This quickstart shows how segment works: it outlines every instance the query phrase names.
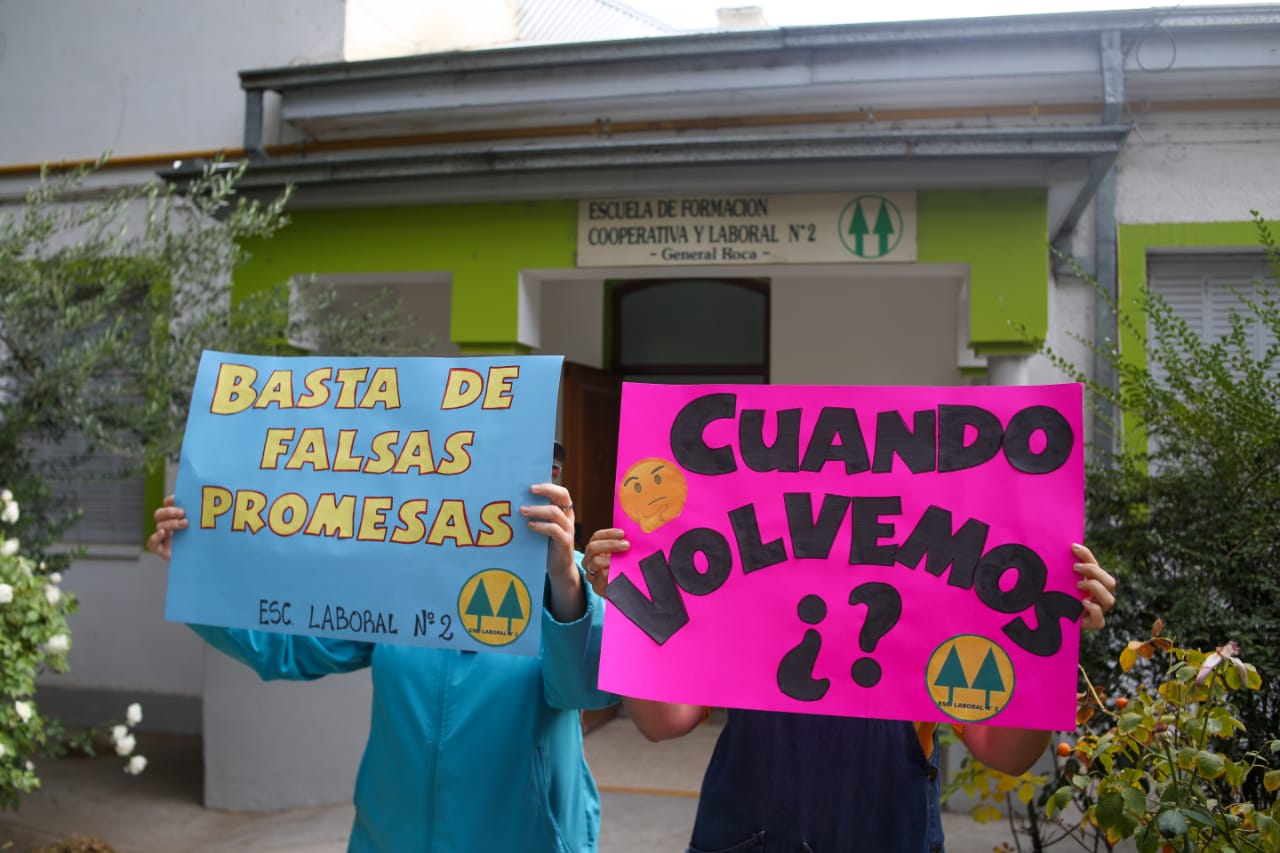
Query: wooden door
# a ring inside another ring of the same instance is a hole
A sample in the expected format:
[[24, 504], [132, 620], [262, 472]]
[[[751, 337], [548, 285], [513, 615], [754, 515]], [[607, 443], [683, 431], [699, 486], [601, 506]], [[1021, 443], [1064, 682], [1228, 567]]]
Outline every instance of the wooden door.
[[621, 380], [620, 375], [566, 360], [561, 384], [562, 406], [561, 434], [566, 456], [562, 480], [573, 497], [577, 526], [578, 545], [580, 550], [594, 531], [612, 526], [615, 473], [620, 406]]

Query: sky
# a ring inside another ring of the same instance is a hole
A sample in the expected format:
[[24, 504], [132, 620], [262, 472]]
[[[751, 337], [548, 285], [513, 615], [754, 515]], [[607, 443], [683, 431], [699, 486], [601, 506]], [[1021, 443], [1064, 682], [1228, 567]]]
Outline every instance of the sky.
[[722, 7], [761, 6], [768, 25], [781, 27], [886, 21], [893, 21], [1119, 9], [1136, 9], [1179, 5], [1190, 6], [1254, 5], [1245, 0], [1200, 0], [1192, 3], [1158, 2], [1090, 0], [967, 0], [963, 2], [935, 0], [892, 0], [888, 2], [872, 2], [868, 0], [622, 0], [628, 5], [680, 29], [710, 29], [716, 25], [716, 9]]

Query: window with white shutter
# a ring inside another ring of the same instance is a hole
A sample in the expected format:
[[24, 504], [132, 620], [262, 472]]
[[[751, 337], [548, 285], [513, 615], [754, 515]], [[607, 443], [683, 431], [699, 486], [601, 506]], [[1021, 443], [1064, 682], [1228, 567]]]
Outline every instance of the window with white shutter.
[[[144, 474], [132, 474], [122, 477], [119, 472], [131, 461], [111, 453], [99, 452], [89, 455], [72, 470], [50, 481], [54, 493], [70, 498], [72, 504], [82, 509], [82, 517], [63, 537], [64, 542], [81, 545], [115, 545], [138, 546], [142, 544], [146, 518]], [[74, 435], [56, 444], [43, 442], [36, 446], [36, 453], [56, 457], [78, 455], [83, 452], [85, 441], [81, 435]]]
[[[1148, 261], [1148, 287], [1168, 303], [1176, 315], [1186, 321], [1191, 330], [1208, 342], [1216, 341], [1230, 331], [1230, 317], [1233, 311], [1247, 314], [1247, 307], [1240, 302], [1240, 295], [1256, 300], [1260, 292], [1259, 287], [1275, 287], [1267, 258], [1258, 254], [1204, 255], [1153, 255]], [[1255, 356], [1260, 357], [1275, 341], [1275, 334], [1265, 325], [1254, 321], [1248, 331], [1248, 342]], [[1156, 377], [1163, 379], [1160, 365], [1151, 365]]]

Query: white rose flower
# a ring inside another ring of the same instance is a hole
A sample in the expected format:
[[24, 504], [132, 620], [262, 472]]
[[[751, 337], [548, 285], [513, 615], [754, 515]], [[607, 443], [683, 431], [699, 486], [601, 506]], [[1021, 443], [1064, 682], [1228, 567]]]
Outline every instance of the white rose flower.
[[34, 772], [35, 766], [32, 761], [28, 760], [25, 764], [26, 769], [30, 772]]
[[44, 590], [44, 594], [50, 605], [57, 605], [62, 595], [60, 590], [58, 587], [51, 585], [47, 585]]
[[133, 752], [136, 745], [136, 739], [130, 734], [116, 740], [115, 745], [115, 750], [118, 756], [126, 756]]
[[46, 648], [51, 652], [55, 654], [60, 654], [65, 653], [69, 650], [70, 644], [69, 639], [66, 634], [61, 634], [52, 635], [46, 644]]
[[0, 757], [3, 757], [6, 752], [6, 748], [5, 748], [4, 744], [0, 743]]
[[13, 602], [14, 594], [13, 587], [9, 584], [5, 583], [0, 583], [0, 604], [5, 604]]
[[20, 541], [16, 538], [11, 538], [4, 541], [0, 548], [0, 556], [12, 556], [18, 553], [20, 546]]
[[4, 502], [7, 503], [13, 501], [13, 493], [7, 488], [0, 491], [0, 502]]
[[129, 705], [126, 711], [126, 723], [130, 726], [137, 726], [142, 720], [142, 709], [140, 704], [136, 702]]
[[125, 772], [131, 775], [137, 775], [144, 771], [147, 765], [147, 759], [141, 755], [131, 757], [125, 768]]
[[128, 735], [128, 728], [124, 725], [116, 725], [112, 727], [112, 739], [114, 743], [119, 741]]
[[30, 719], [32, 715], [32, 709], [30, 703], [20, 700], [14, 701], [14, 708], [23, 723], [27, 723]]
[[0, 521], [10, 524], [16, 523], [19, 518], [19, 505], [15, 502], [8, 502], [0, 513]]
[[[62, 575], [58, 572], [54, 572], [49, 575], [49, 580], [54, 584], [60, 584], [62, 581]], [[44, 563], [40, 563], [40, 567], [42, 571], [44, 567]]]

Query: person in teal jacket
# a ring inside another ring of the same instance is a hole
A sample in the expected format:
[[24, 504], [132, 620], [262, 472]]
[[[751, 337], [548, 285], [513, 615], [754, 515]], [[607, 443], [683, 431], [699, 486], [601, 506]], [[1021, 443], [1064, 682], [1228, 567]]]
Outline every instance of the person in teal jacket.
[[[419, 851], [435, 853], [491, 853], [497, 851], [584, 853], [597, 850], [600, 813], [598, 793], [583, 755], [579, 709], [607, 706], [618, 699], [596, 689], [603, 604], [583, 578], [573, 543], [573, 508], [568, 490], [551, 482], [532, 486], [530, 491], [550, 502], [520, 507], [531, 529], [549, 536], [540, 655], [532, 657], [359, 642], [192, 625], [192, 629], [212, 646], [249, 666], [264, 679], [311, 679], [370, 666], [373, 688], [370, 730], [354, 790], [355, 817], [348, 848], [353, 853]], [[158, 529], [147, 541], [148, 550], [168, 560], [173, 536], [187, 526], [185, 512], [169, 497], [155, 513]]]

